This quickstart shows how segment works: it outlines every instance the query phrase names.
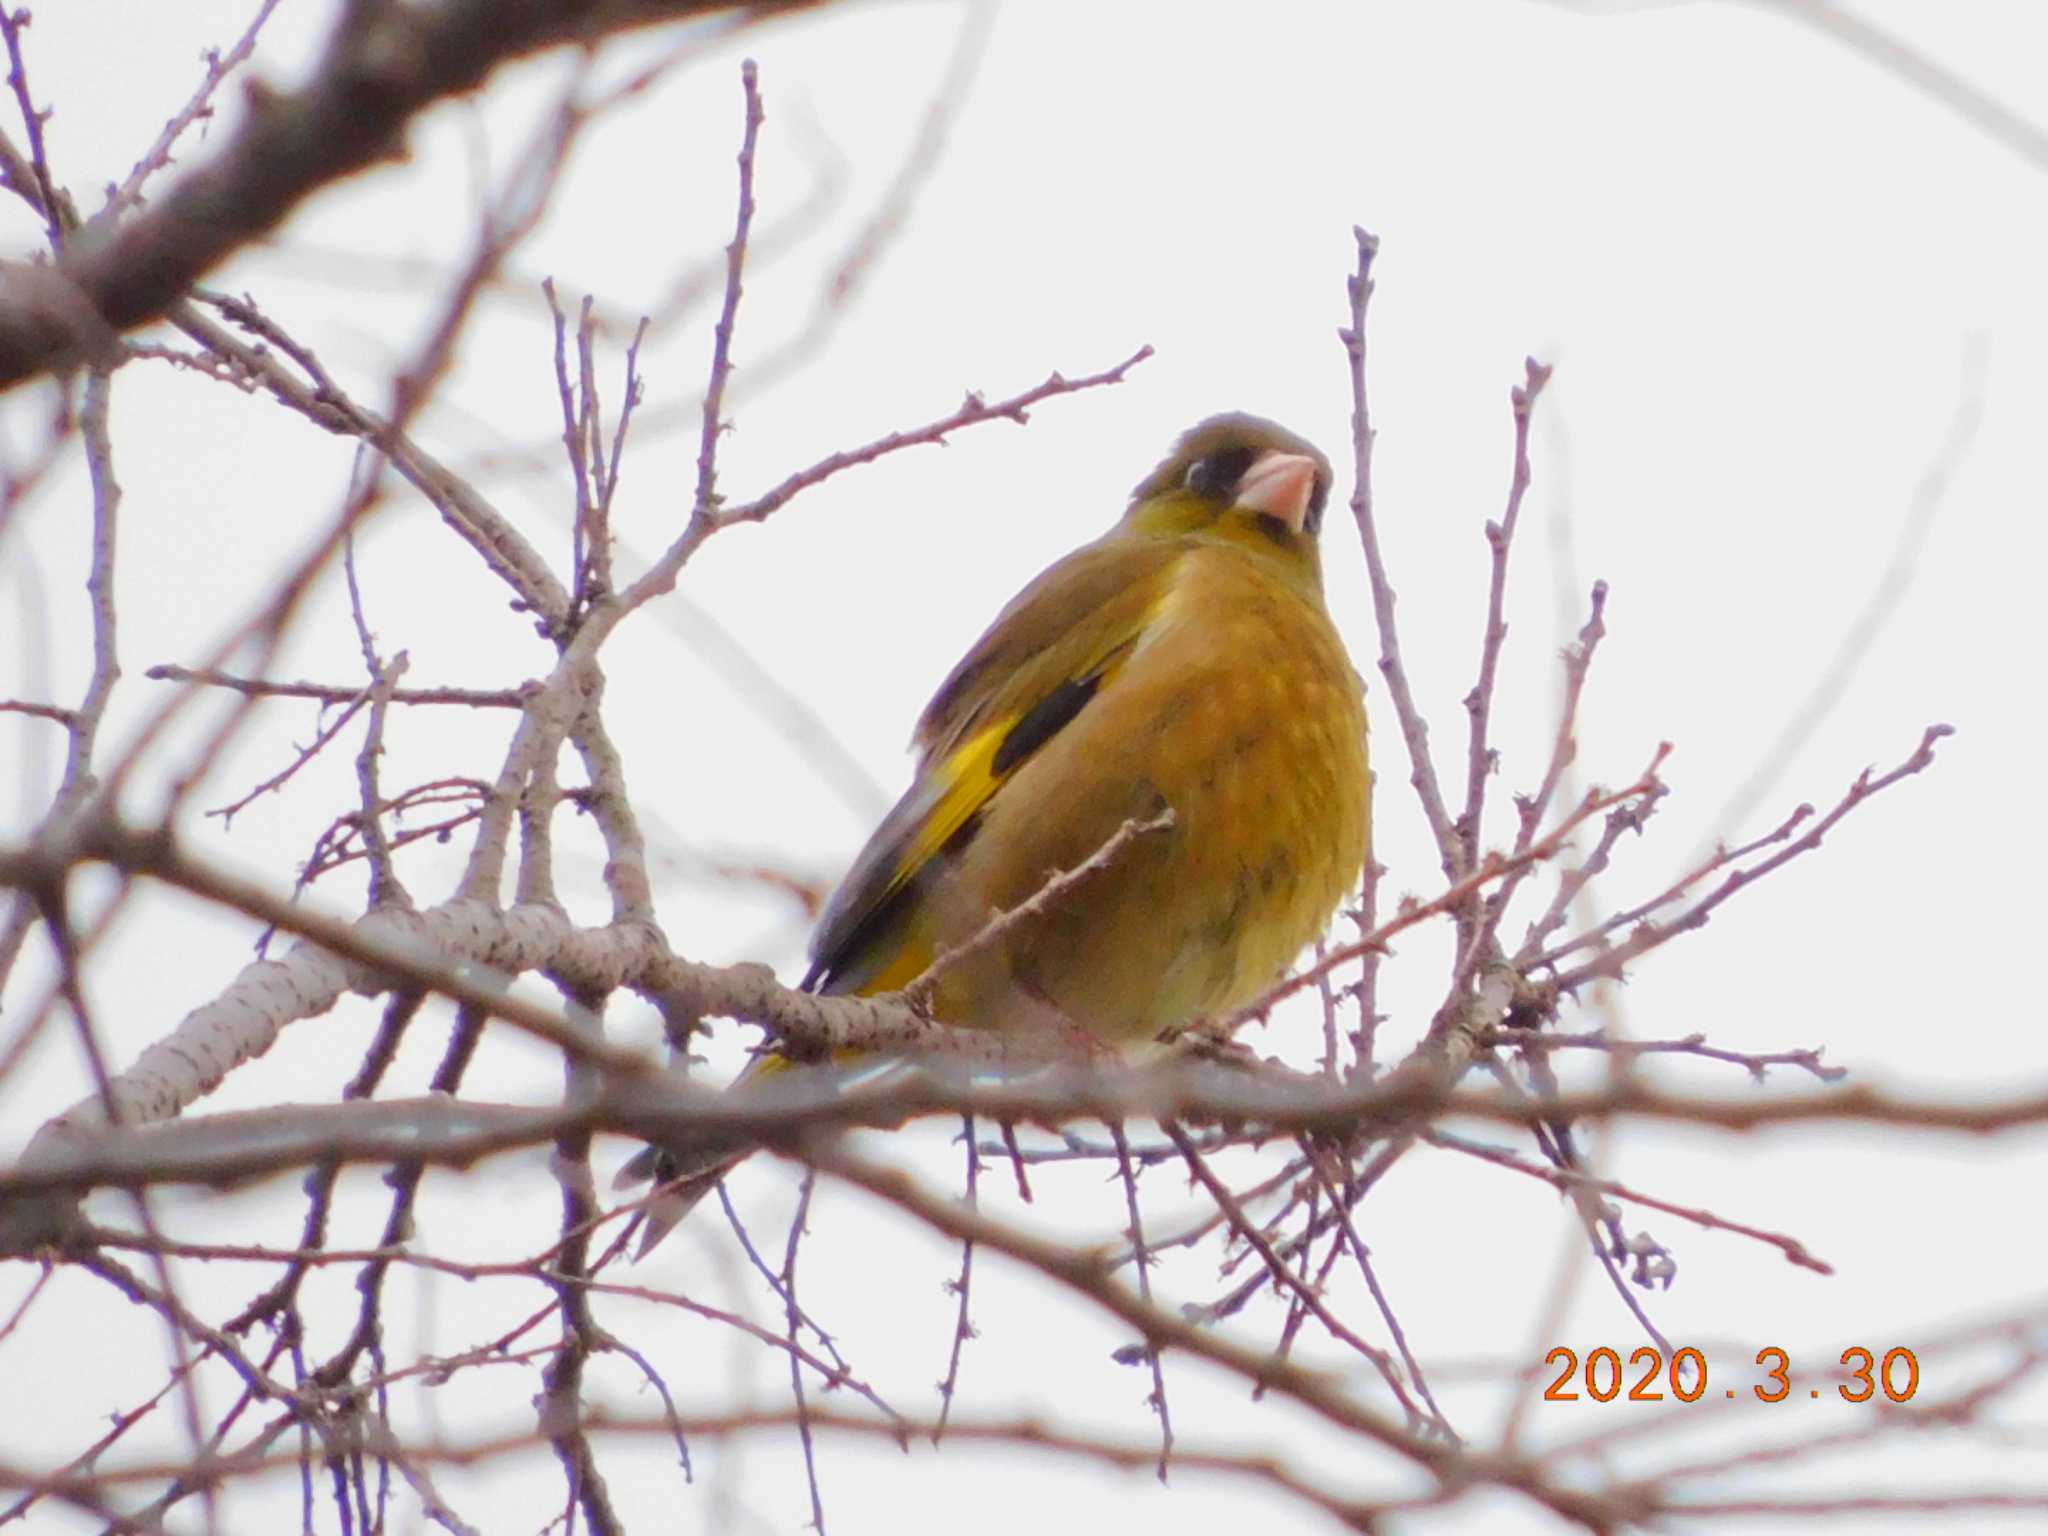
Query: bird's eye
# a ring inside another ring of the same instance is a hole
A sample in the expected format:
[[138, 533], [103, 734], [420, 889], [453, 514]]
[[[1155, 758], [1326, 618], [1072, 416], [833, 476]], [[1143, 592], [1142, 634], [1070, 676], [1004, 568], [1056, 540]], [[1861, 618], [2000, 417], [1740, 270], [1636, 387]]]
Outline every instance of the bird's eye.
[[1186, 488], [1203, 497], [1228, 503], [1256, 456], [1256, 451], [1247, 446], [1219, 450], [1197, 460], [1189, 466], [1184, 481]]

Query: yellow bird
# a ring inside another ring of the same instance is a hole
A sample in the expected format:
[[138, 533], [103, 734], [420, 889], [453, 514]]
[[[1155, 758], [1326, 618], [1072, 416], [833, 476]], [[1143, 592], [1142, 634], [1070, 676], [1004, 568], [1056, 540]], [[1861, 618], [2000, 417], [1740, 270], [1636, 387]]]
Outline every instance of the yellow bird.
[[[1129, 821], [1172, 820], [1125, 842], [1111, 858], [1046, 906], [942, 971], [929, 999], [933, 1017], [952, 1026], [1001, 1030], [1079, 1030], [1118, 1051], [1140, 1047], [1168, 1028], [1236, 1008], [1262, 993], [1321, 930], [1357, 879], [1368, 851], [1370, 782], [1362, 685], [1324, 606], [1318, 538], [1333, 479], [1327, 460], [1307, 442], [1261, 417], [1228, 413], [1200, 422], [1136, 488], [1117, 526], [1049, 567], [1010, 602], [940, 686], [914, 729], [915, 780], [869, 839], [826, 908], [811, 943], [806, 990], [872, 995], [902, 988], [948, 950], [1096, 854]], [[685, 1154], [649, 1147], [623, 1169], [619, 1184], [658, 1177], [643, 1253], [742, 1156], [729, 1147]], [[789, 1065], [764, 1056], [746, 1077]]]

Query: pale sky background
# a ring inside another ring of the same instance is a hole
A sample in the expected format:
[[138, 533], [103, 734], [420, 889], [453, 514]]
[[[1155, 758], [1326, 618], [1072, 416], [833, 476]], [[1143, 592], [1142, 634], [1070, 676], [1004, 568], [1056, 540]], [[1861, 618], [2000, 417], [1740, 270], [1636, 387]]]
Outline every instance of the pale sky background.
[[[632, 318], [729, 237], [742, 53], [758, 58], [768, 115], [722, 485], [745, 498], [827, 451], [1154, 346], [1130, 380], [845, 476], [706, 548], [678, 593], [816, 712], [877, 787], [836, 782], [755, 710], [685, 616], [639, 615], [609, 648], [609, 718], [666, 865], [660, 916], [685, 954], [797, 965], [804, 923], [788, 901], [697, 877], [705, 859], [769, 861], [832, 880], [905, 778], [908, 725], [950, 663], [1022, 581], [1107, 525], [1177, 432], [1212, 410], [1259, 410], [1347, 458], [1342, 320], [1355, 223], [1383, 239], [1369, 333], [1377, 499], [1411, 671], [1457, 785], [1485, 578], [1484, 520], [1500, 514], [1509, 464], [1508, 394], [1528, 353], [1555, 364], [1513, 576], [1496, 811], [1539, 777], [1555, 706], [1556, 657], [1597, 575], [1613, 589], [1581, 728], [1583, 774], [1618, 785], [1669, 739], [1671, 798], [1600, 888], [1609, 907], [1651, 895], [1717, 834], [1745, 838], [1905, 756], [1932, 720], [1958, 727], [1936, 762], [1636, 972], [1610, 1017], [1632, 1033], [1760, 1052], [1820, 1044], [1861, 1083], [1968, 1099], [2038, 1088], [2048, 1051], [2028, 960], [2040, 932], [2038, 597], [2048, 495], [2048, 169], [1774, 5], [1579, 7], [1526, 0], [1260, 6], [1023, 3], [845, 8], [722, 43], [592, 131], [419, 433], [565, 564], [567, 494], [540, 276]], [[1663, 1331], [1746, 1383], [1757, 1348], [1786, 1348], [1803, 1385], [1850, 1344], [1923, 1346], [1959, 1323], [2040, 1308], [2043, 1142], [1824, 1129], [1735, 1137], [1644, 1125], [1606, 1143], [1604, 1168], [1638, 1188], [1800, 1238], [1838, 1270], [1822, 1279], [1758, 1245], [1631, 1209], [1678, 1256], [1677, 1284], [1646, 1300]], [[144, 667], [199, 659], [340, 503], [348, 447], [214, 383], [138, 364], [117, 378], [125, 668], [108, 747], [159, 697]], [[565, 73], [559, 58], [519, 69], [414, 129], [408, 161], [323, 195], [215, 284], [252, 293], [369, 403], [415, 344], [474, 218], [480, 177], [503, 178]], [[1533, 1333], [1576, 1225], [1542, 1186], [1443, 1154], [1416, 1153], [1364, 1207], [1378, 1270], [1455, 1423], [1485, 1438], [1505, 1399], [1462, 1364], [1533, 1365], [1551, 1347], [1644, 1342], [1604, 1284], [1581, 1283], [1562, 1327]], [[1230, 1528], [1299, 1511], [1276, 1496], [985, 1453], [825, 1443], [820, 1468], [833, 1533]], [[39, 8], [27, 44], [57, 172], [89, 208], [130, 166], [253, 6], [72, 0]], [[850, 1359], [903, 1409], [931, 1411], [950, 1336], [955, 1252], [828, 1187], [804, 1264]], [[401, 490], [365, 535], [363, 578], [381, 643], [412, 654], [409, 682], [509, 686], [550, 659], [475, 559]], [[0, 1441], [18, 1458], [68, 1453], [161, 1382], [162, 1329], [68, 1275], [0, 1352]], [[1108, 1360], [1121, 1334], [981, 1262], [959, 1411], [1032, 1412], [1148, 1437], [1147, 1379]], [[0, 695], [74, 702], [85, 677], [83, 474], [47, 485], [0, 548]], [[109, 942], [92, 1000], [125, 1059], [217, 991], [249, 957], [246, 923], [150, 896]], [[702, 1457], [687, 1490], [660, 1446], [606, 1452], [616, 1492], [646, 1528], [796, 1532], [808, 1516], [793, 1436]], [[642, 354], [649, 395], [627, 457], [618, 528], [644, 557], [686, 514], [710, 313], [702, 306]], [[2034, 6], [1955, 0], [1854, 7], [1993, 99], [2048, 124], [2048, 22]], [[766, 373], [894, 178], [962, 43], [988, 31], [938, 162], [861, 295], [799, 369]], [[531, 1252], [556, 1220], [556, 1192], [538, 1155], [430, 1183], [420, 1235], [442, 1253]], [[191, 819], [194, 845], [281, 882], [352, 794], [353, 741], [233, 823]], [[1752, 1493], [2038, 1484], [2038, 1431], [1995, 1456], [1938, 1432]], [[782, 1358], [665, 1311], [610, 1313], [688, 1401], [711, 1402], [737, 1370], [769, 1405], [788, 1391]], [[216, 1096], [222, 1106], [331, 1098], [375, 1016], [362, 1004], [304, 1024]], [[1331, 1465], [1317, 1431], [1168, 1357], [1177, 1430]], [[1931, 519], [1837, 703], [1739, 826], [1723, 810], [1793, 722], [1922, 516]], [[509, 718], [419, 711], [394, 728], [385, 784], [495, 769]], [[1437, 888], [1392, 714], [1376, 673], [1377, 834], [1391, 895]], [[1771, 1407], [1678, 1409], [1656, 1455], [1864, 1424], [1872, 1410], [1803, 1399]], [[455, 1508], [489, 1531], [540, 1529], [561, 1481], [543, 1453], [442, 1479]], [[535, 1297], [399, 1274], [390, 1305], [452, 1353]], [[714, 1214], [631, 1278], [768, 1308]], [[0, 1145], [10, 1157], [87, 1079], [57, 1031], [0, 1092]], [[0, 835], [19, 835], [61, 770], [59, 732], [0, 714]], [[283, 1240], [298, 1220], [294, 1180], [238, 1196], [167, 1195], [184, 1231]], [[218, 806], [278, 769], [314, 729], [311, 706], [273, 704], [195, 799]], [[429, 1412], [451, 1431], [529, 1426], [534, 1376], [502, 1367], [435, 1393]], [[361, 668], [336, 580], [302, 623], [279, 673], [345, 682]], [[1384, 983], [1390, 1049], [1412, 1042], [1437, 998], [1441, 935], [1403, 942]], [[1325, 535], [1331, 604], [1363, 671], [1377, 654], [1355, 531], [1339, 513]], [[1042, 1175], [1034, 1220], [1067, 1234], [1113, 1230], [1121, 1207], [1093, 1169]], [[287, 83], [315, 48], [332, 7], [285, 0], [255, 70]], [[506, 1096], [556, 1094], [558, 1065], [516, 1040], [497, 1043], [477, 1081]], [[1508, 1499], [1475, 1499], [1412, 1529], [1538, 1532], [1562, 1527]], [[794, 1176], [761, 1161], [734, 1191], [778, 1245]], [[1620, 1427], [1621, 1404], [1538, 1407], [1537, 1442]], [[598, 916], [597, 858], [576, 830], [562, 871], [572, 912]], [[1746, 1093], [1740, 1069], [1678, 1059], [1660, 1082]], [[1216, 1294], [1212, 1249], [1161, 1273], [1177, 1300]], [[421, 902], [444, 900], [453, 863], [428, 852], [401, 866]], [[280, 1478], [235, 1529], [295, 1522], [296, 1485]], [[44, 988], [43, 951], [32, 945], [0, 1027]], [[186, 1270], [194, 1297], [247, 1295], [256, 1281]], [[417, 1087], [441, 1048], [423, 1026], [398, 1074]], [[7, 255], [34, 250], [37, 233], [15, 206], [0, 212]], [[914, 1133], [938, 1179], [957, 1177], [943, 1128]], [[325, 910], [355, 910], [355, 877], [315, 891]], [[612, 71], [674, 45], [669, 33], [618, 51]], [[1267, 1304], [1233, 1326], [1270, 1341], [1280, 1314]], [[1186, 1204], [1165, 1176], [1149, 1192], [1162, 1221]], [[0, 423], [19, 446], [36, 418], [9, 401]], [[991, 1209], [1016, 1214], [1007, 1170], [994, 1169]], [[31, 1276], [0, 1269], [0, 1315]], [[1254, 1043], [1300, 1054], [1286, 1027]]]

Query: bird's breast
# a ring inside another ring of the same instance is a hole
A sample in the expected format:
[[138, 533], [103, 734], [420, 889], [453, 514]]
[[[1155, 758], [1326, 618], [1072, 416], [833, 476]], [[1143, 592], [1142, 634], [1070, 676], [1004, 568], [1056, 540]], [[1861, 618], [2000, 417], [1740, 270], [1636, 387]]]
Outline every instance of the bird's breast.
[[961, 912], [1005, 910], [1033, 897], [1049, 874], [1087, 861], [1126, 822], [1174, 812], [1171, 829], [1143, 835], [1030, 923], [1019, 927], [960, 1005], [1000, 1028], [1007, 987], [1017, 1008], [1051, 1006], [1069, 1021], [1120, 1046], [1149, 1038], [1164, 1027], [1237, 1006], [1262, 991], [1322, 928], [1357, 876], [1366, 852], [1368, 782], [1364, 717], [1356, 676], [1325, 612], [1240, 554], [1216, 552], [1181, 562], [1134, 652], [1070, 723], [1024, 764], [993, 802], [955, 872]]

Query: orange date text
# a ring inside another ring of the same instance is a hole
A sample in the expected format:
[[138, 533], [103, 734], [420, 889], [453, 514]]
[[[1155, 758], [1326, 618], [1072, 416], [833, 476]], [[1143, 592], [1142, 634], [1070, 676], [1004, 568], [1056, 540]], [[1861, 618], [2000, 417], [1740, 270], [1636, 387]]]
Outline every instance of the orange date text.
[[[1618, 1350], [1602, 1346], [1584, 1353], [1561, 1346], [1548, 1352], [1544, 1362], [1558, 1370], [1543, 1392], [1544, 1401], [1661, 1402], [1670, 1399], [1688, 1403], [1699, 1401], [1709, 1393], [1708, 1364], [1702, 1352], [1690, 1346], [1674, 1350], [1667, 1361], [1662, 1350], [1646, 1346], [1631, 1351], [1625, 1364]], [[1860, 1345], [1841, 1352], [1838, 1363], [1847, 1377], [1830, 1376], [1825, 1384], [1809, 1386], [1803, 1395], [1810, 1400], [1822, 1398], [1824, 1387], [1845, 1402], [1866, 1403], [1879, 1396], [1895, 1404], [1912, 1399], [1920, 1382], [1917, 1360], [1912, 1350], [1897, 1346], [1880, 1355]], [[1787, 1350], [1773, 1346], [1758, 1350], [1752, 1368], [1743, 1370], [1739, 1384], [1722, 1389], [1724, 1399], [1734, 1399], [1744, 1390], [1758, 1402], [1778, 1403], [1794, 1396], [1793, 1365]]]

